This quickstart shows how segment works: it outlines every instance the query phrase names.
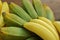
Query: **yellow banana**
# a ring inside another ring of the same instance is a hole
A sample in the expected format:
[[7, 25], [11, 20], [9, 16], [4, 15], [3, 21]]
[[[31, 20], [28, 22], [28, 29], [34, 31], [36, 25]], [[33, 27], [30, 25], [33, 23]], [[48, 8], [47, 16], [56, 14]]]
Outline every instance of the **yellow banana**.
[[45, 40], [57, 40], [53, 34], [53, 33], [49, 31], [51, 30], [49, 30], [45, 27], [44, 26], [37, 23], [32, 22], [28, 22], [24, 24], [24, 28], [28, 29], [28, 30], [33, 32]]
[[60, 21], [57, 21], [53, 22], [53, 23], [60, 34]]
[[3, 2], [1, 11], [0, 20], [0, 26], [4, 26], [4, 22], [2, 14], [4, 12], [9, 12], [8, 2], [7, 4], [7, 2]]
[[9, 7], [7, 2], [3, 2], [2, 10], [1, 13], [5, 12], [9, 12]]
[[4, 26], [4, 24], [3, 17], [1, 12], [2, 8], [2, 1], [0, 0], [0, 27]]
[[56, 30], [56, 29], [53, 24], [50, 20], [44, 17], [38, 17], [39, 19], [44, 21], [48, 24], [51, 25], [52, 28]]
[[43, 21], [38, 19], [32, 19], [31, 22], [34, 22], [44, 26], [45, 27], [53, 33], [53, 34], [57, 39], [58, 40], [59, 40], [58, 32], [55, 31], [50, 25]]

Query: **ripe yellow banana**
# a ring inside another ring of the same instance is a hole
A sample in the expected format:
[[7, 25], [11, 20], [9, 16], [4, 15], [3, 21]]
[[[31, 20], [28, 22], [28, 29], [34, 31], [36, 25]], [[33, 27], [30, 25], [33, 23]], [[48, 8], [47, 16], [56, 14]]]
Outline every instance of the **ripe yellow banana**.
[[28, 22], [24, 24], [24, 28], [28, 29], [28, 30], [33, 32], [45, 40], [57, 40], [53, 34], [52, 32], [42, 25], [41, 25], [37, 23], [32, 22]]
[[1, 13], [5, 12], [9, 12], [9, 7], [7, 2], [3, 2], [2, 10]]
[[55, 26], [58, 32], [60, 33], [60, 21], [56, 21], [52, 23], [55, 25]]
[[4, 24], [3, 17], [1, 12], [2, 8], [2, 1], [0, 0], [0, 27], [4, 26]]
[[40, 20], [44, 21], [48, 24], [51, 25], [52, 28], [56, 30], [56, 29], [53, 24], [50, 20], [44, 17], [38, 17]]
[[57, 39], [58, 40], [59, 40], [58, 32], [55, 31], [50, 25], [43, 21], [38, 19], [32, 19], [31, 22], [37, 23], [44, 26], [45, 27], [53, 33], [53, 34]]

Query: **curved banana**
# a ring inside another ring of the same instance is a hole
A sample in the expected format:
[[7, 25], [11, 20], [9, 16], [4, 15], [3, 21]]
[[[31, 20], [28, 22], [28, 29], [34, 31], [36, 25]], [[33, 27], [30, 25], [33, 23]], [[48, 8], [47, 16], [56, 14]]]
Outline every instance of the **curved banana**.
[[49, 31], [51, 30], [49, 30], [45, 27], [44, 26], [37, 23], [32, 22], [28, 22], [24, 24], [24, 28], [28, 29], [28, 30], [33, 32], [45, 40], [57, 40], [53, 34], [53, 33]]
[[41, 0], [32, 0], [34, 6], [39, 17], [40, 16], [44, 16], [45, 18], [45, 14], [46, 14], [42, 3]]
[[58, 32], [55, 31], [50, 25], [43, 21], [38, 19], [32, 19], [31, 22], [37, 23], [44, 26], [45, 27], [53, 33], [53, 34], [57, 39], [58, 40], [59, 40]]
[[38, 19], [39, 19], [46, 22], [47, 24], [51, 25], [52, 28], [56, 30], [56, 29], [53, 24], [50, 20], [44, 17], [38, 17]]
[[32, 4], [29, 0], [22, 0], [22, 2], [28, 13], [31, 17], [31, 18], [35, 18], [34, 19], [38, 17], [38, 16]]
[[54, 21], [53, 23], [55, 26], [58, 32], [60, 33], [60, 21]]
[[20, 26], [24, 24], [25, 23], [27, 22], [18, 16], [12, 13], [5, 13], [3, 14], [5, 22], [7, 25], [12, 25], [16, 26], [19, 25]]
[[52, 21], [55, 21], [54, 14], [50, 7], [45, 4], [43, 6], [45, 10], [46, 14], [46, 18]]

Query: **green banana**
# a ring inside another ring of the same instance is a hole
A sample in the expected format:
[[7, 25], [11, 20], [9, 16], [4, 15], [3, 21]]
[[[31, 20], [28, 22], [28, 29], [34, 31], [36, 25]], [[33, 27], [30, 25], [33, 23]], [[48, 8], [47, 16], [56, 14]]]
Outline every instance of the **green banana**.
[[32, 19], [31, 22], [37, 23], [44, 26], [53, 33], [53, 34], [57, 39], [58, 40], [59, 40], [59, 36], [57, 31], [53, 29], [50, 25], [43, 21], [38, 19]]
[[54, 14], [50, 7], [45, 4], [43, 5], [46, 12], [46, 18], [52, 21], [55, 21]]
[[28, 22], [26, 23], [25, 23], [23, 27], [30, 31], [31, 31], [36, 34], [42, 38], [44, 39], [42, 40], [59, 40], [57, 39], [56, 38], [50, 30], [49, 30], [44, 26], [37, 23], [32, 22]]
[[27, 38], [31, 36], [31, 35], [28, 31], [23, 28], [15, 27], [11, 26], [9, 27], [5, 27], [1, 28], [1, 33], [0, 34], [3, 39], [4, 40], [25, 40]]
[[22, 26], [25, 22], [26, 24], [26, 21], [14, 14], [10, 13], [3, 13], [4, 19], [7, 25], [14, 25], [12, 26], [16, 25], [17, 27], [17, 25]]
[[12, 2], [11, 1], [10, 6], [11, 10], [16, 14], [26, 21], [30, 21], [32, 19], [21, 7], [16, 4]]
[[37, 18], [38, 16], [33, 6], [30, 2], [29, 0], [22, 0], [22, 2], [28, 13], [32, 18]]
[[37, 12], [38, 16], [44, 16], [45, 18], [45, 11], [43, 6], [41, 0], [32, 0], [33, 2], [33, 4]]

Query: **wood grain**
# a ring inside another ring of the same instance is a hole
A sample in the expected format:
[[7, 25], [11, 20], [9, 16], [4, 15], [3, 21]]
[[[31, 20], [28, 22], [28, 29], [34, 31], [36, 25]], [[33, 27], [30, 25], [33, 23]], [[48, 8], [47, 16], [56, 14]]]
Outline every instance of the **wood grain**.
[[[54, 14], [57, 20], [59, 20], [60, 18], [60, 0], [41, 0], [43, 3], [44, 5], [44, 3], [50, 6], [54, 12]], [[10, 2], [14, 2], [21, 6], [22, 5], [21, 0], [1, 0], [3, 1], [7, 1], [9, 3]]]

